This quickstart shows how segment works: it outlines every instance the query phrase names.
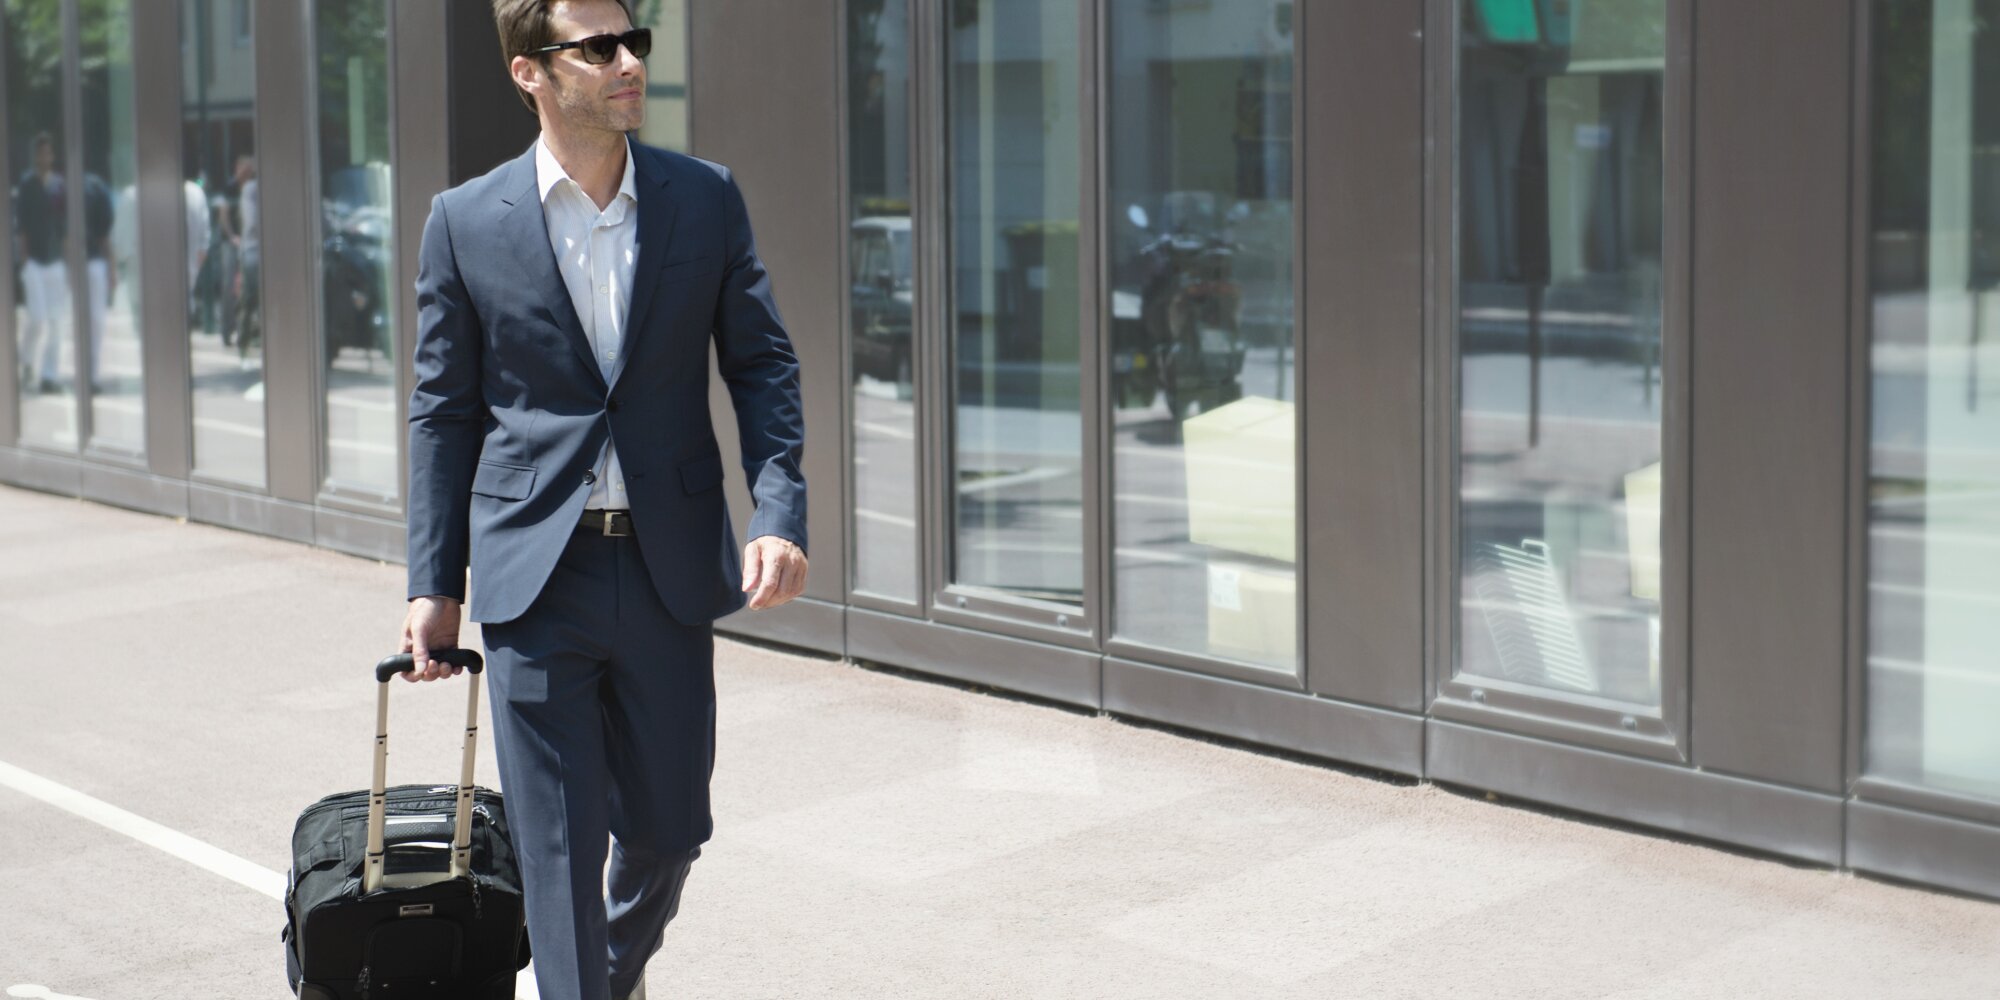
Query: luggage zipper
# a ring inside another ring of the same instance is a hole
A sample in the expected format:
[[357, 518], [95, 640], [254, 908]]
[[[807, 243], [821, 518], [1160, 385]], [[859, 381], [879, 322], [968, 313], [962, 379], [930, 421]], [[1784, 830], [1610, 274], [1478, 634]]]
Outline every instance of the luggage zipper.
[[482, 903], [479, 880], [476, 876], [468, 875], [471, 886], [472, 902], [474, 909], [474, 917], [476, 921], [482, 919]]
[[367, 1000], [370, 992], [370, 978], [371, 972], [369, 967], [364, 965], [359, 972], [357, 982], [357, 996], [363, 1000]]

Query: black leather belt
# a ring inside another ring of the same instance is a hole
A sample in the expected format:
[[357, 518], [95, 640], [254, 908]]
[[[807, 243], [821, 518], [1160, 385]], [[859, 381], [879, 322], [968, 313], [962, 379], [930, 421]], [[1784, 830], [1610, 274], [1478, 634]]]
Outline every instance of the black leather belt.
[[614, 510], [586, 509], [578, 525], [578, 530], [613, 537], [628, 537], [634, 535], [633, 526], [629, 511]]

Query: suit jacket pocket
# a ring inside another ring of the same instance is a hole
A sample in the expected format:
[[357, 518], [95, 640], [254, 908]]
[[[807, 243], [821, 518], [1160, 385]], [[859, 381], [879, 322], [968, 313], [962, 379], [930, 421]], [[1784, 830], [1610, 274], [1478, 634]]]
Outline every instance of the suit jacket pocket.
[[501, 500], [522, 500], [530, 495], [537, 472], [531, 467], [524, 467], [481, 461], [477, 466], [471, 492]]
[[712, 452], [682, 463], [679, 468], [684, 490], [689, 494], [695, 494], [716, 487], [723, 481], [724, 471], [720, 454]]

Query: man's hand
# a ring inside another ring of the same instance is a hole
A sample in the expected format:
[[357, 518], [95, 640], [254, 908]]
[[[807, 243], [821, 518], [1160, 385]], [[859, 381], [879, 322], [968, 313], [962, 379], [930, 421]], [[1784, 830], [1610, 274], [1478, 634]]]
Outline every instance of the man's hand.
[[457, 675], [462, 668], [430, 658], [429, 651], [453, 648], [458, 645], [461, 603], [457, 600], [439, 596], [428, 596], [411, 599], [404, 624], [400, 651], [412, 653], [414, 669], [400, 675], [407, 681], [429, 681]]
[[803, 551], [791, 541], [772, 535], [765, 535], [751, 540], [744, 549], [742, 591], [752, 594], [747, 605], [752, 610], [761, 610], [782, 605], [800, 594], [805, 586], [807, 571], [807, 559]]

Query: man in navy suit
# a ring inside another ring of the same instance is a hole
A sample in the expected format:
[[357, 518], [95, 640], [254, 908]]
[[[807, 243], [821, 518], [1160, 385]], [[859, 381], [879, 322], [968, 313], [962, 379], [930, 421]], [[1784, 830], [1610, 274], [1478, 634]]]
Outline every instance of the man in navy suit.
[[[634, 30], [624, 0], [493, 0], [511, 78], [542, 122], [540, 139], [518, 158], [435, 199], [424, 231], [418, 280], [419, 330], [410, 410], [409, 605], [402, 642], [417, 664], [408, 679], [434, 680], [457, 672], [428, 653], [456, 645], [468, 563], [472, 619], [482, 624], [501, 778], [522, 868], [540, 992], [548, 1000], [602, 1000], [643, 995], [643, 970], [675, 912], [689, 867], [712, 832], [708, 793], [715, 731], [711, 620], [744, 606], [767, 609], [796, 597], [806, 581], [806, 510], [798, 365], [753, 241], [744, 199], [725, 167], [629, 141], [643, 119], [649, 33]], [[722, 486], [723, 464], [709, 418], [709, 343], [731, 396], [755, 508], [739, 564]]]

